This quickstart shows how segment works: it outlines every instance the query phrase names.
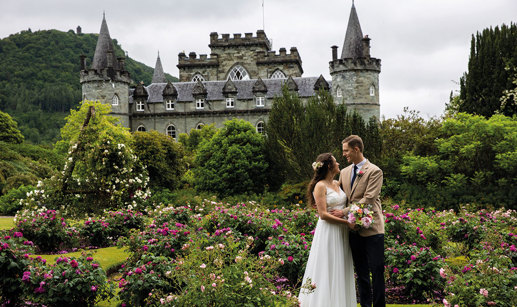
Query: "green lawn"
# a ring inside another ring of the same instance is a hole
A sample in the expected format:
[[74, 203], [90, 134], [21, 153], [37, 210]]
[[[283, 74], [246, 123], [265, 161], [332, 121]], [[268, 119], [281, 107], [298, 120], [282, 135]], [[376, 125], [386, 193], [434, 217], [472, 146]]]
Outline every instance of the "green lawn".
[[14, 227], [14, 217], [1, 217], [0, 220], [0, 230], [8, 230]]

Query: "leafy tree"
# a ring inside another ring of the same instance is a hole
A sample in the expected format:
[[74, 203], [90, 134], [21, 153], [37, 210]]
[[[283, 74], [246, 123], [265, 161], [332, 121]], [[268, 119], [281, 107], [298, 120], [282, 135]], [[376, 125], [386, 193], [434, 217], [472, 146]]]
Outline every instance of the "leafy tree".
[[206, 141], [201, 144], [196, 159], [197, 166], [194, 170], [196, 187], [198, 190], [211, 191], [216, 193], [220, 196], [225, 196], [248, 193], [259, 193], [265, 190], [266, 178], [265, 172], [268, 166], [264, 156], [264, 141], [263, 136], [256, 132], [255, 128], [248, 122], [240, 119], [234, 119], [224, 123], [224, 127], [219, 130], [210, 141]]
[[325, 91], [320, 91], [317, 96], [311, 98], [305, 105], [297, 94], [284, 87], [282, 91], [282, 96], [276, 97], [270, 112], [266, 132], [267, 137], [266, 144], [267, 152], [271, 166], [270, 172], [274, 177], [293, 182], [299, 182], [311, 179], [313, 171], [311, 165], [318, 154], [325, 152], [332, 152], [341, 165], [345, 165], [342, 155], [342, 139], [351, 134], [356, 134], [361, 136], [365, 144], [365, 156], [375, 162], [380, 156], [381, 146], [378, 125], [375, 119], [367, 123], [356, 113], [347, 113], [345, 104], [335, 104], [331, 95]]
[[499, 206], [504, 205], [515, 210], [517, 202], [517, 192], [514, 188], [517, 183], [517, 117], [512, 118], [501, 115], [495, 115], [488, 119], [481, 116], [459, 113], [455, 117], [445, 119], [440, 129], [441, 135], [435, 142], [438, 151], [434, 154], [426, 156], [410, 153], [403, 158], [401, 169], [403, 179], [397, 198], [405, 199], [411, 203], [430, 205], [440, 207], [454, 207], [459, 204], [472, 202]]
[[22, 143], [24, 139], [23, 135], [21, 134], [20, 130], [18, 130], [16, 121], [14, 121], [10, 115], [1, 111], [0, 112], [0, 141], [11, 143]]
[[136, 132], [132, 135], [134, 140], [133, 149], [138, 158], [146, 167], [149, 174], [151, 187], [159, 187], [173, 190], [180, 187], [180, 179], [185, 170], [185, 167], [183, 159], [184, 155], [182, 146], [169, 136], [154, 130], [147, 132]]
[[469, 61], [468, 66], [468, 70], [460, 80], [460, 98], [459, 111], [489, 117], [499, 111], [508, 116], [512, 116], [516, 113], [516, 108], [505, 108], [501, 109], [501, 101], [504, 91], [510, 90], [514, 88], [512, 74], [505, 68], [510, 67], [517, 67], [517, 25], [512, 23], [510, 26], [504, 25], [500, 27], [486, 29], [472, 36]]

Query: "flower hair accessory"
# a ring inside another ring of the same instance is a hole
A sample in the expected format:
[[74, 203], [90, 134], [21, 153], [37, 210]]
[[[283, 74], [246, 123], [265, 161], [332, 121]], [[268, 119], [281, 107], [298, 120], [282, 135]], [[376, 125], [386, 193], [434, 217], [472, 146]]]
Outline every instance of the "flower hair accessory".
[[321, 161], [320, 163], [319, 161], [317, 162], [313, 162], [312, 165], [313, 170], [315, 171], [321, 167], [323, 165]]

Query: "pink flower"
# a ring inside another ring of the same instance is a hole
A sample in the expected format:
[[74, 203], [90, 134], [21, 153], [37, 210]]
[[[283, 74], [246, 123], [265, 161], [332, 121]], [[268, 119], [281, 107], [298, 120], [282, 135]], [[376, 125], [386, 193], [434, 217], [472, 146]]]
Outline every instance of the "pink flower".
[[289, 256], [287, 260], [290, 262], [291, 262], [295, 259], [291, 256]]
[[91, 261], [94, 259], [91, 257], [87, 257], [86, 259], [87, 261]]
[[212, 287], [214, 287], [214, 288], [218, 285], [215, 283], [216, 282], [212, 283]]
[[200, 268], [204, 269], [205, 267], [206, 269], [206, 264], [202, 263], [204, 264], [200, 265]]
[[201, 286], [201, 291], [204, 292], [205, 290], [205, 288], [202, 284]]
[[96, 286], [91, 286], [91, 291], [94, 292], [98, 289], [97, 288]]
[[446, 276], [444, 268], [440, 268], [440, 275], [442, 278], [446, 278]]
[[488, 290], [487, 290], [483, 288], [480, 289], [480, 294], [481, 294], [486, 297], [488, 296]]
[[398, 268], [394, 267], [396, 268], [393, 268], [393, 273], [395, 273], [395, 274], [399, 272]]
[[135, 271], [136, 274], [141, 274], [142, 272], [143, 271], [139, 268], [136, 268]]
[[514, 246], [516, 245], [511, 245], [510, 247], [510, 251], [514, 252], [517, 251], [516, 247]]
[[412, 261], [416, 260], [416, 256], [415, 255], [411, 255], [411, 257], [410, 257]]
[[74, 268], [78, 267], [78, 264], [76, 260], [74, 258], [70, 263], [71, 267]]
[[99, 264], [95, 263], [92, 263], [92, 267], [95, 269], [99, 267]]

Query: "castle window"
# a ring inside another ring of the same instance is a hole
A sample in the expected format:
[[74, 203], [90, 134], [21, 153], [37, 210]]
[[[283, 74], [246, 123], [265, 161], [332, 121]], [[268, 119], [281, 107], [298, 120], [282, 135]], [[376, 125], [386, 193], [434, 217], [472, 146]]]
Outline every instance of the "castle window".
[[136, 110], [139, 111], [144, 111], [144, 102], [142, 101], [137, 101], [136, 106]]
[[205, 101], [204, 99], [196, 99], [196, 109], [204, 109], [204, 105]]
[[232, 80], [232, 81], [237, 80], [249, 80], [250, 78], [248, 73], [241, 65], [237, 65], [233, 67], [228, 76], [228, 78]]
[[115, 94], [112, 99], [112, 105], [116, 106], [119, 105], [119, 97]]
[[286, 77], [286, 76], [284, 72], [280, 70], [275, 70], [271, 76], [271, 79], [285, 79]]
[[336, 97], [340, 98], [343, 97], [342, 91], [341, 88], [338, 87], [336, 91]]
[[372, 85], [370, 88], [370, 96], [375, 96], [375, 87]]
[[264, 122], [261, 121], [257, 123], [256, 127], [256, 131], [261, 134], [264, 134], [265, 132], [265, 126]]
[[226, 98], [226, 107], [229, 108], [234, 108], [234, 98]]
[[145, 132], [146, 130], [145, 126], [143, 125], [141, 125], [137, 127], [137, 131], [141, 132]]
[[205, 78], [200, 74], [198, 73], [194, 75], [192, 79], [192, 83], [193, 82], [201, 81], [201, 82], [205, 81]]
[[197, 130], [201, 130], [203, 128], [204, 124], [203, 123], [199, 123], [196, 127]]
[[257, 97], [255, 98], [256, 104], [256, 106], [259, 107], [264, 107], [265, 105], [265, 97]]
[[166, 103], [166, 110], [174, 110], [175, 104], [174, 106], [174, 101], [172, 100], [167, 100]]
[[174, 126], [174, 125], [170, 124], [172, 125], [167, 126], [166, 130], [166, 134], [171, 137], [175, 139], [176, 137], [176, 130]]

